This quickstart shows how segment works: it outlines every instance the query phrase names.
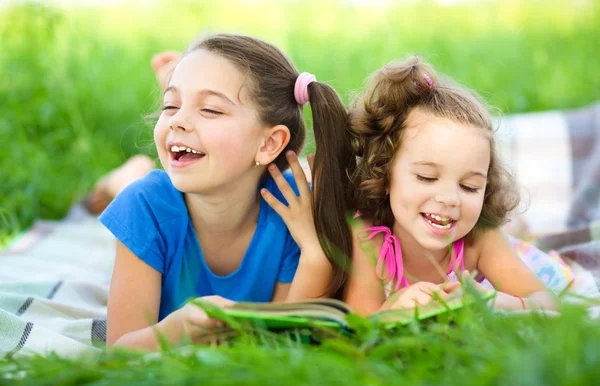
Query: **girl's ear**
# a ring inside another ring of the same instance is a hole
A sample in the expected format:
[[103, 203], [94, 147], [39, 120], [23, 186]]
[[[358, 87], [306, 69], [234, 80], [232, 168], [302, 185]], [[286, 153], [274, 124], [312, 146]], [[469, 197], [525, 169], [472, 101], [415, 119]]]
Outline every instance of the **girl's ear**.
[[256, 155], [255, 159], [259, 164], [266, 165], [274, 161], [278, 156], [287, 146], [290, 140], [290, 132], [287, 126], [283, 125], [277, 125], [265, 131], [264, 139]]

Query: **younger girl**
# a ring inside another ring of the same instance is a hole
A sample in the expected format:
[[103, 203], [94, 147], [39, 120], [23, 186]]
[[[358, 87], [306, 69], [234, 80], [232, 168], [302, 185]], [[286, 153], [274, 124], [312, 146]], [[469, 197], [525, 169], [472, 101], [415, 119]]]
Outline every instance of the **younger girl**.
[[[193, 46], [177, 63], [164, 94], [162, 111], [154, 130], [154, 138], [163, 171], [155, 170], [125, 188], [99, 218], [118, 239], [117, 252], [108, 302], [108, 344], [153, 349], [158, 348], [157, 333], [175, 344], [218, 322], [207, 319], [198, 307], [182, 305], [191, 297], [202, 297], [219, 305], [235, 301], [283, 301], [318, 297], [337, 291], [330, 285], [332, 275], [336, 276], [319, 243], [312, 215], [312, 195], [296, 156], [306, 138], [301, 105], [311, 102], [315, 133], [346, 126], [347, 118], [344, 107], [334, 90], [305, 73], [299, 75], [288, 58], [272, 45], [251, 37], [232, 35], [213, 35]], [[286, 169], [289, 163], [294, 174], [280, 174], [279, 169]], [[325, 165], [322, 172], [330, 174]], [[321, 183], [316, 175], [315, 184]]]
[[490, 282], [498, 291], [495, 302], [496, 308], [519, 309], [534, 307], [554, 307], [552, 297], [548, 290], [520, 259], [510, 241], [499, 228], [504, 223], [508, 212], [516, 207], [519, 199], [511, 177], [500, 164], [495, 145], [491, 118], [485, 106], [471, 93], [446, 80], [439, 79], [433, 69], [418, 58], [411, 58], [403, 62], [393, 62], [380, 69], [372, 76], [363, 95], [355, 100], [348, 112], [355, 150], [360, 158], [357, 169], [350, 176], [356, 189], [355, 204], [363, 224], [354, 226], [352, 268], [344, 298], [358, 312], [366, 314], [390, 307], [411, 307], [428, 302], [434, 292], [447, 293], [459, 284], [444, 285], [458, 279], [455, 275], [476, 271]]

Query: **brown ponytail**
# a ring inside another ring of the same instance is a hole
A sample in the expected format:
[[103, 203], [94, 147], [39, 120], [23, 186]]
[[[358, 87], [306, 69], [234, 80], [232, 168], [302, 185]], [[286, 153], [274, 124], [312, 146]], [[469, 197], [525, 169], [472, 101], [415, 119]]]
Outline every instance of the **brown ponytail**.
[[350, 261], [352, 254], [352, 236], [346, 218], [352, 206], [351, 198], [352, 192], [349, 175], [353, 173], [356, 167], [356, 159], [351, 144], [346, 110], [337, 93], [327, 84], [316, 82], [309, 84], [309, 96], [313, 119], [313, 123], [316, 146], [313, 176], [314, 216], [316, 229], [321, 241], [321, 245], [325, 253], [332, 264], [334, 272], [332, 281], [328, 289], [328, 295], [337, 297], [341, 297], [343, 286], [348, 276]]

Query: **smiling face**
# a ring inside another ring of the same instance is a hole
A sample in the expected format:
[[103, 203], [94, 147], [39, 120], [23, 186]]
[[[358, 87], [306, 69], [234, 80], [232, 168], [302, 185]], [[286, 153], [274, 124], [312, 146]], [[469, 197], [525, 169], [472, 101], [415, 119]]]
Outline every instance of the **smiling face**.
[[242, 178], [251, 174], [258, 179], [259, 173], [248, 173], [253, 167], [257, 153], [264, 140], [265, 128], [260, 124], [256, 110], [249, 103], [244, 75], [227, 60], [213, 53], [200, 49], [187, 54], [178, 64], [164, 94], [163, 109], [154, 130], [154, 137], [161, 163], [177, 189], [186, 193], [203, 192], [226, 188], [228, 184], [239, 182]]
[[424, 248], [431, 251], [438, 251], [446, 248], [450, 243], [463, 237], [472, 230], [478, 219], [482, 209], [490, 159], [490, 142], [486, 132], [482, 129], [443, 118], [436, 117], [418, 110], [413, 110], [409, 115], [401, 145], [392, 164], [389, 191], [391, 208], [395, 219], [394, 233], [401, 238], [411, 238]]

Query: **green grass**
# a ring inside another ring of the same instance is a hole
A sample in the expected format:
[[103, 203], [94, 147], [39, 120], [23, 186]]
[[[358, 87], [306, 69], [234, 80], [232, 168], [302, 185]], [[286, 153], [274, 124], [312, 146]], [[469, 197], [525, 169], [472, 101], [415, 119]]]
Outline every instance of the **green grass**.
[[51, 384], [56, 385], [162, 384], [179, 385], [193, 384], [246, 385], [332, 385], [388, 385], [393, 384], [416, 385], [596, 385], [600, 380], [600, 325], [585, 318], [582, 309], [572, 306], [565, 309], [560, 317], [547, 317], [536, 315], [511, 315], [494, 314], [481, 309], [456, 315], [452, 321], [441, 319], [429, 324], [415, 324], [403, 330], [391, 332], [360, 319], [354, 322], [360, 334], [353, 338], [338, 337], [326, 340], [319, 346], [309, 346], [269, 335], [246, 335], [224, 347], [187, 346], [147, 355], [129, 352], [114, 352], [95, 358], [81, 358], [75, 361], [63, 359], [56, 356], [0, 360], [0, 383], [31, 385]]
[[[159, 94], [148, 62], [153, 53], [166, 49], [183, 49], [199, 31], [248, 33], [272, 41], [290, 55], [301, 71], [308, 71], [333, 85], [347, 102], [352, 92], [361, 87], [366, 75], [388, 61], [412, 53], [421, 54], [442, 72], [479, 91], [490, 103], [509, 113], [580, 107], [600, 99], [600, 57], [598, 53], [600, 6], [598, 1], [498, 1], [443, 7], [431, 1], [399, 5], [355, 6], [314, 0], [258, 3], [177, 2], [176, 7], [169, 2], [143, 7], [127, 5], [71, 8], [26, 4], [0, 8], [0, 180], [0, 246], [38, 218], [61, 218], [72, 203], [83, 196], [98, 177], [136, 153], [153, 154], [151, 127], [142, 118], [156, 109]], [[300, 346], [288, 341], [243, 340], [229, 348], [170, 350], [159, 360], [132, 354], [112, 353], [93, 359], [70, 362], [56, 357], [0, 360], [0, 383], [14, 383], [5, 376], [28, 374], [21, 384], [185, 384], [209, 382], [225, 384], [338, 384], [553, 385], [599, 384], [600, 374], [600, 327], [586, 320], [579, 309], [568, 309], [559, 318], [511, 317], [485, 314], [456, 321], [452, 326], [445, 320], [426, 329], [414, 328], [392, 335], [369, 326], [354, 340], [335, 339], [317, 347]]]

